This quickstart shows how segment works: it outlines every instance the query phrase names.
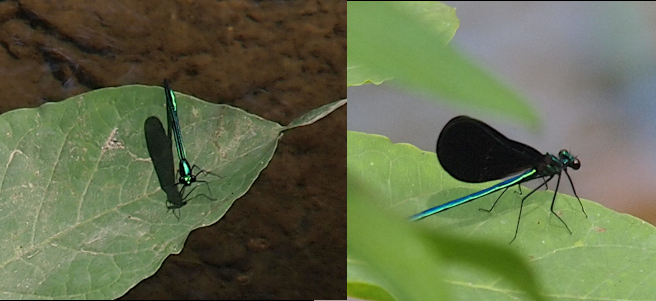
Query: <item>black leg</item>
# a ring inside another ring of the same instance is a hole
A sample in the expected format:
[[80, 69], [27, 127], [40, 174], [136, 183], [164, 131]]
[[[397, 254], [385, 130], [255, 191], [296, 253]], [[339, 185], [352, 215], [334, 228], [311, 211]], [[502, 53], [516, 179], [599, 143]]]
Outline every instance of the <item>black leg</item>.
[[[191, 170], [191, 171], [193, 175], [193, 171], [196, 167], [199, 171], [195, 174], [194, 173], [194, 178], [197, 178], [199, 174], [204, 173], [206, 174], [204, 175], [210, 174], [215, 176], [219, 178], [221, 178], [221, 177], [211, 172], [202, 169], [198, 166], [194, 164]], [[196, 180], [193, 182], [203, 183], [207, 186], [210, 193], [212, 195], [211, 189], [209, 186], [208, 182], [203, 180]], [[183, 184], [184, 186], [184, 183], [183, 183], [178, 182], [173, 185], [178, 185]], [[182, 194], [184, 191], [184, 189], [189, 185], [185, 185], [182, 189]], [[179, 171], [178, 172], [178, 177], [182, 176], [181, 175]], [[209, 198], [212, 200], [217, 200], [215, 199]]]
[[571, 178], [568, 173], [566, 169], [564, 170], [567, 176], [573, 191], [576, 197], [580, 204], [582, 211], [586, 217], [587, 218], [588, 216], [586, 212], [585, 212], [581, 201], [576, 192], [572, 181]]
[[495, 206], [503, 194], [507, 191], [509, 187], [506, 187], [504, 190], [499, 196], [494, 203], [492, 207], [488, 210], [483, 208], [479, 208], [479, 210], [485, 211], [487, 212], [491, 212], [492, 210]]
[[[179, 220], [180, 218], [180, 210], [178, 210], [187, 204], [187, 203], [182, 197], [181, 193], [177, 191], [177, 187], [175, 193], [177, 193], [179, 197], [179, 202], [177, 199], [173, 201], [169, 198], [167, 198], [167, 211], [172, 210], [175, 217]], [[176, 210], [178, 211], [176, 215]]]
[[194, 186], [183, 198], [185, 204], [188, 200], [191, 200], [197, 197], [202, 196], [206, 197], [208, 199], [213, 201], [217, 199], [215, 199], [211, 198], [204, 194], [199, 194], [187, 200], [186, 200], [189, 196], [195, 189], [199, 187], [200, 186]]
[[200, 170], [193, 176], [197, 177], [200, 173], [205, 173], [205, 175], [210, 174], [217, 177], [218, 178], [223, 178], [218, 175], [208, 171], [202, 169], [198, 166], [194, 164], [192, 167], [191, 172], [193, 173], [194, 168], [198, 168]]
[[[193, 187], [185, 196], [184, 191], [184, 189], [188, 186], [183, 186], [183, 187], [179, 193], [181, 198], [181, 202], [171, 202], [171, 201], [167, 199], [167, 201], [172, 205], [168, 205], [167, 208], [168, 210], [173, 210], [174, 216], [179, 220], [180, 216], [179, 209], [186, 205], [188, 201], [192, 200], [200, 196], [202, 196], [208, 199], [213, 201], [216, 200], [204, 194], [199, 194], [189, 199], [187, 199], [191, 194], [198, 186]], [[177, 215], [175, 211], [176, 209], [178, 210], [178, 214]]]
[[[174, 186], [183, 185], [179, 192], [181, 198], [180, 202], [173, 202], [169, 199], [166, 201], [171, 204], [167, 206], [168, 210], [173, 210], [176, 217], [179, 221], [180, 215], [175, 213], [175, 210], [181, 208], [186, 205], [188, 201], [200, 196], [202, 196], [210, 200], [215, 201], [216, 199], [206, 195], [207, 194], [199, 194], [189, 199], [187, 199], [191, 194], [198, 186], [195, 186], [189, 191], [185, 194], [185, 189], [191, 185], [184, 185], [184, 183], [177, 182], [173, 184]], [[213, 175], [221, 179], [221, 177], [214, 173], [201, 169], [198, 165], [193, 165], [191, 171], [193, 175], [193, 172], [194, 168], [198, 169], [197, 173], [192, 176], [195, 178], [202, 173], [206, 175], [209, 174]], [[204, 183], [211, 195], [213, 195], [210, 187], [207, 181], [201, 180], [195, 180], [194, 182], [200, 183]], [[178, 171], [178, 177], [182, 176], [181, 175], [179, 169]]]
[[520, 211], [518, 216], [518, 220], [516, 228], [516, 231], [514, 236], [510, 243], [510, 244], [516, 239], [518, 232], [519, 224], [521, 219], [521, 215], [524, 201], [532, 194], [547, 183], [554, 176], [550, 176], [549, 179], [544, 182], [539, 186], [535, 189], [530, 192], [529, 194], [522, 198], [520, 206]]
[[521, 185], [520, 184], [516, 185], [519, 187], [519, 191], [515, 191], [516, 194], [521, 195], [523, 194], [521, 189]]
[[571, 236], [573, 233], [564, 221], [557, 215], [553, 209], [554, 208], [555, 200], [559, 186], [560, 178], [561, 180], [560, 174], [556, 174], [558, 175], [558, 179], [556, 189], [554, 193], [554, 196], [552, 200], [551, 208], [551, 212], [565, 225], [567, 229], [570, 233]]

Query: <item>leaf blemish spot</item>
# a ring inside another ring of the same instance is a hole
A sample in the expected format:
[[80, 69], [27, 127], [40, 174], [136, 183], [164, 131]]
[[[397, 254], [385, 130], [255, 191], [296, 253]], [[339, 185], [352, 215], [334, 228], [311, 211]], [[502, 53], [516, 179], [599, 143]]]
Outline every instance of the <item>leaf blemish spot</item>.
[[114, 128], [111, 133], [102, 149], [103, 152], [109, 149], [123, 149], [125, 148], [122, 142], [117, 138], [118, 128]]

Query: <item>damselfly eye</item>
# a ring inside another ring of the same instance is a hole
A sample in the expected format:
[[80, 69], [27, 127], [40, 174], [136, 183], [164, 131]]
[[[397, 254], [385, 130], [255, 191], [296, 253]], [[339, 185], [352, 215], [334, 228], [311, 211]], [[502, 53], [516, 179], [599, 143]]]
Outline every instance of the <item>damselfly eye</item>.
[[580, 167], [580, 161], [575, 157], [570, 154], [567, 150], [564, 149], [559, 152], [559, 159], [566, 163], [565, 164], [575, 170], [578, 170]]

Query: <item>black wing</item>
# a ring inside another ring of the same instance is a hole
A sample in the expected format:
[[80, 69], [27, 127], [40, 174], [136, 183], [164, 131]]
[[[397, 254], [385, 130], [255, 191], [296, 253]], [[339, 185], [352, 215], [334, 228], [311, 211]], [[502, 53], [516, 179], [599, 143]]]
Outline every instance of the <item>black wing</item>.
[[443, 168], [452, 176], [461, 181], [473, 183], [485, 182], [502, 178], [535, 167], [544, 161], [544, 155], [532, 147], [509, 139], [485, 123], [467, 116], [458, 116], [449, 121], [440, 133], [437, 143], [437, 153], [438, 159]]

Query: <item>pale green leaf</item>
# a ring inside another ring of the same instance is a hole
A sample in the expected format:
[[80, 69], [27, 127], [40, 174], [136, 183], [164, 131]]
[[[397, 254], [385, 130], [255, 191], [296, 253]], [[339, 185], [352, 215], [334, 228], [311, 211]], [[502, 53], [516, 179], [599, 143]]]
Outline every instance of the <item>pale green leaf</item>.
[[[489, 209], [499, 194], [493, 194], [434, 215], [417, 222], [406, 222], [433, 229], [434, 233], [455, 235], [476, 243], [489, 243], [514, 249], [529, 265], [539, 280], [538, 289], [541, 295], [554, 300], [590, 299], [595, 300], [649, 300], [656, 296], [656, 277], [649, 267], [656, 266], [656, 228], [634, 217], [614, 212], [596, 203], [581, 199], [588, 217], [583, 214], [576, 198], [563, 194], [557, 194], [554, 210], [567, 224], [572, 231], [571, 235], [560, 221], [550, 211], [553, 191], [537, 191], [525, 201], [517, 239], [510, 244], [516, 229], [521, 197], [512, 187], [501, 199], [492, 212], [488, 213], [478, 209]], [[386, 137], [348, 132], [347, 168], [350, 174], [354, 174], [380, 194], [375, 200], [376, 206], [391, 212], [401, 219], [429, 208], [469, 194], [490, 186], [495, 183], [470, 184], [455, 180], [442, 170], [434, 153], [425, 152], [407, 144], [392, 144]], [[480, 264], [447, 268], [444, 281], [449, 282], [455, 300], [506, 300], [510, 298], [524, 299], [524, 292], [509, 284], [508, 279], [512, 279], [515, 265], [509, 265], [509, 269], [498, 274], [482, 271]], [[482, 257], [490, 248], [474, 248], [466, 251], [479, 252]], [[564, 179], [558, 189], [567, 191], [569, 183]], [[570, 174], [576, 184], [576, 172], [571, 170]], [[394, 246], [395, 242], [391, 241], [384, 246]], [[524, 187], [524, 195], [532, 190]], [[553, 180], [550, 189], [556, 187]]]
[[188, 198], [188, 204], [179, 210], [180, 220], [166, 207], [167, 195], [161, 188], [159, 178], [173, 178], [178, 165], [173, 161], [170, 141], [147, 141], [156, 158], [169, 153], [169, 162], [160, 160], [159, 172], [168, 168], [168, 176], [157, 174], [147, 147], [146, 131], [159, 132], [165, 138], [166, 112], [163, 88], [136, 85], [96, 90], [56, 103], [49, 103], [37, 108], [11, 111], [0, 116], [0, 162], [0, 210], [0, 272], [2, 297], [10, 299], [110, 299], [119, 297], [136, 284], [154, 273], [169, 254], [180, 252], [186, 238], [192, 230], [217, 222], [238, 198], [245, 194], [272, 157], [284, 127], [234, 107], [209, 103], [177, 92], [179, 120], [189, 162], [216, 175], [200, 173], [196, 187]]
[[458, 26], [455, 10], [443, 4], [435, 2], [421, 4], [401, 2], [381, 2], [377, 1], [361, 2], [348, 2], [348, 62], [347, 86], [360, 85], [367, 82], [379, 83], [393, 77], [392, 82], [410, 91], [436, 96], [432, 99], [449, 101], [462, 106], [475, 107], [513, 118], [533, 128], [537, 127], [539, 122], [536, 111], [519, 95], [447, 44]]
[[342, 99], [342, 100], [327, 104], [311, 111], [307, 113], [293, 121], [288, 125], [284, 127], [285, 130], [297, 127], [311, 124], [321, 119], [335, 110], [341, 107], [347, 103], [347, 99]]

